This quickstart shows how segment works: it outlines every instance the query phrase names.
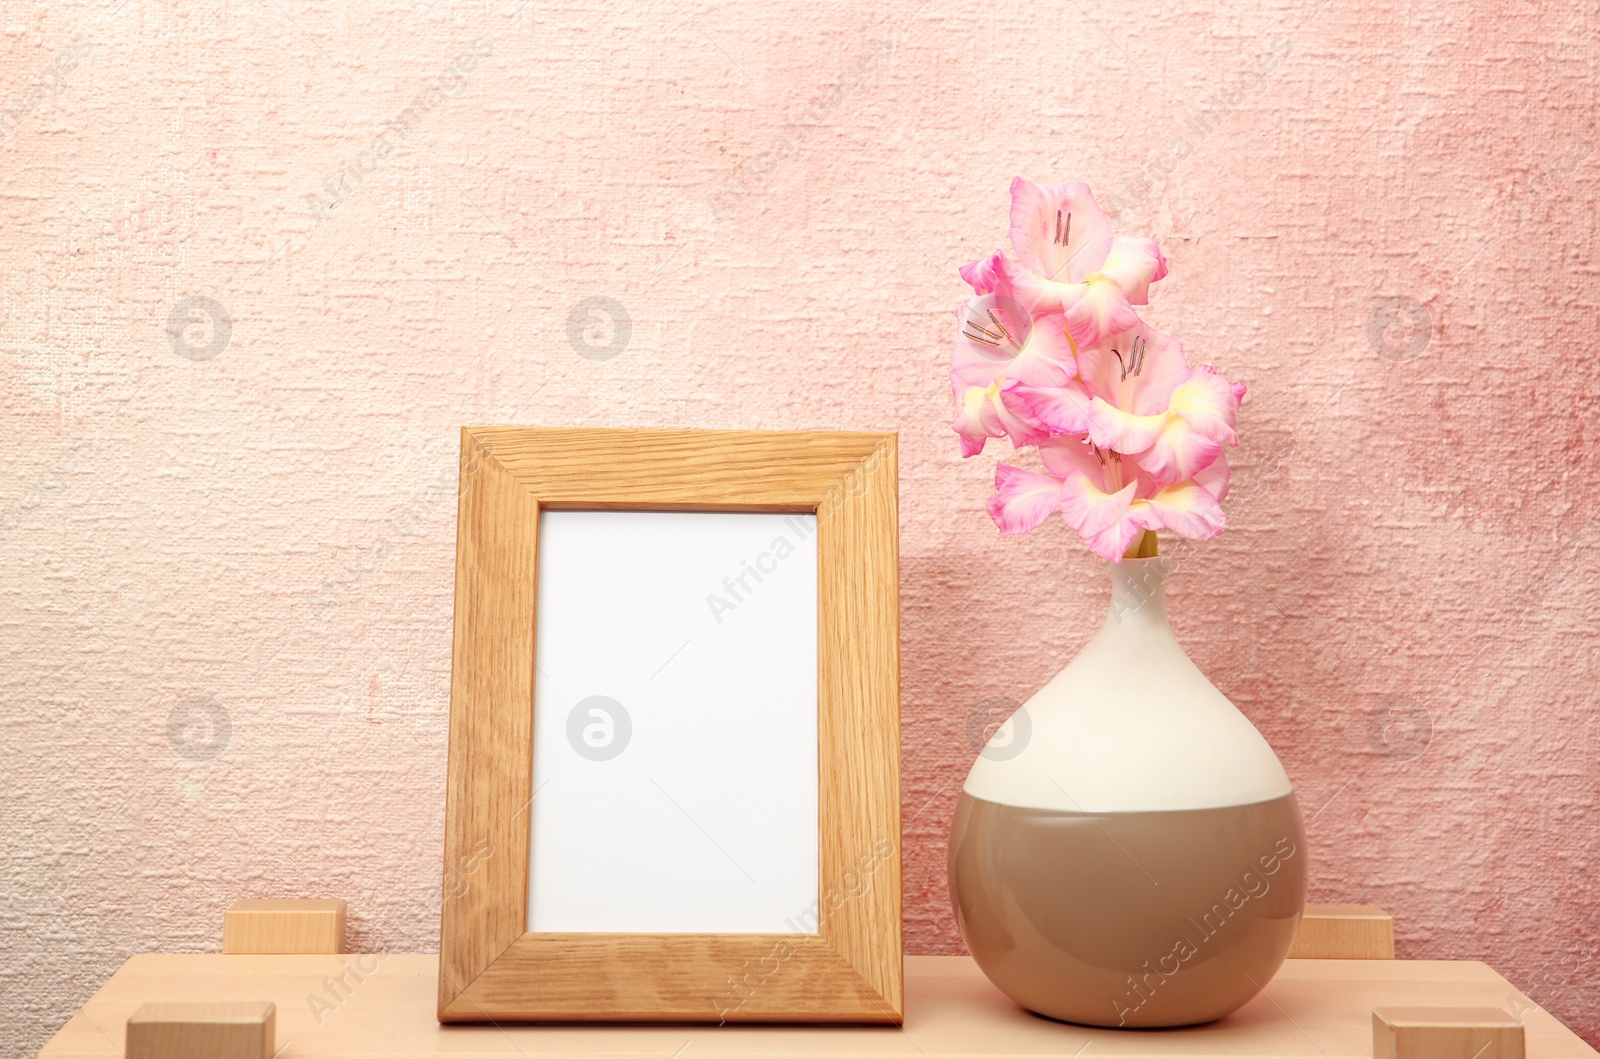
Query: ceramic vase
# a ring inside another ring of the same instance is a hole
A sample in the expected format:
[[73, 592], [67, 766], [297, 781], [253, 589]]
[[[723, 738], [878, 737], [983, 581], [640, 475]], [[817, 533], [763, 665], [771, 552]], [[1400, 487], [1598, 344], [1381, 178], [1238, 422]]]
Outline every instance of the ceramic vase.
[[1111, 565], [1111, 603], [1102, 629], [1074, 660], [997, 730], [972, 767], [959, 800], [949, 846], [949, 883], [960, 931], [975, 961], [997, 987], [1033, 1013], [1097, 1027], [1167, 1027], [1211, 1021], [1233, 1012], [1261, 990], [1283, 962], [1298, 929], [1306, 886], [1307, 853], [1301, 818], [1288, 777], [1267, 741], [1188, 658], [1169, 628], [1165, 597], [1167, 558], [1145, 558]]

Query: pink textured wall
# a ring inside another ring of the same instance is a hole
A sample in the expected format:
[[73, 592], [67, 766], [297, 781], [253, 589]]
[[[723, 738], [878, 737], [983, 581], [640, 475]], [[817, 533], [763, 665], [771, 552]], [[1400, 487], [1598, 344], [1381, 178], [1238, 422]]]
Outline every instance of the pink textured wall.
[[[1002, 541], [982, 513], [993, 457], [960, 461], [943, 378], [962, 263], [1002, 242], [1009, 178], [1090, 180], [1127, 232], [1158, 237], [1172, 262], [1152, 319], [1249, 387], [1229, 533], [1184, 558], [1172, 589], [1175, 624], [1194, 658], [1277, 746], [1302, 796], [1315, 859], [1314, 899], [1376, 901], [1396, 914], [1401, 956], [1484, 959], [1582, 1033], [1599, 1042], [1598, 607], [1596, 163], [1596, 5], [1195, 2], [1131, 7], [1094, 0], [1013, 8], [963, 0], [791, 5], [321, 2], [257, 4], [84, 0], [8, 4], [0, 15], [0, 385], [10, 441], [0, 450], [0, 720], [4, 726], [3, 1042], [7, 1055], [34, 1049], [130, 952], [215, 949], [224, 906], [241, 895], [345, 896], [360, 948], [434, 948], [451, 622], [457, 427], [480, 422], [901, 431], [907, 941], [912, 953], [959, 951], [942, 876], [948, 816], [987, 714], [1028, 696], [1088, 638], [1105, 604], [1102, 571], [1061, 526]], [[624, 307], [631, 331], [579, 310], [597, 296]]]

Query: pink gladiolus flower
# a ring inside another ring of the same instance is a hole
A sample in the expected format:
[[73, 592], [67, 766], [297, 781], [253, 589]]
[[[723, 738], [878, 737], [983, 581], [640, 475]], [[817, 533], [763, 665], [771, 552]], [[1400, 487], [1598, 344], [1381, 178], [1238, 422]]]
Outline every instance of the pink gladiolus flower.
[[961, 325], [952, 359], [952, 381], [966, 386], [987, 385], [1001, 379], [1012, 379], [1029, 386], [1057, 386], [1065, 384], [1078, 370], [1060, 313], [1029, 314], [1017, 302], [1007, 279], [996, 277], [990, 292], [977, 297], [955, 312]]
[[1055, 511], [1086, 540], [1094, 553], [1118, 563], [1140, 530], [1166, 529], [1190, 539], [1207, 539], [1221, 532], [1226, 520], [1219, 501], [1227, 492], [1228, 466], [1225, 460], [1215, 460], [1204, 484], [1194, 479], [1170, 485], [1160, 485], [1131, 461], [1099, 448], [1085, 438], [1057, 437], [1039, 443], [1048, 473], [1031, 472], [1004, 464], [996, 466], [996, 492], [988, 502], [989, 513], [1003, 534], [1031, 532]]
[[1018, 395], [1019, 384], [998, 379], [988, 384], [965, 385], [956, 380], [952, 385], [957, 407], [957, 416], [952, 428], [961, 437], [963, 457], [969, 457], [981, 453], [988, 438], [1010, 437], [1014, 448], [1036, 444], [1049, 435], [1026, 415], [1025, 404]]
[[976, 287], [979, 279], [990, 283], [989, 273], [1006, 274], [1021, 301], [1033, 311], [1062, 312], [1068, 331], [1080, 346], [1135, 326], [1137, 318], [1132, 305], [1147, 303], [1149, 285], [1167, 275], [1166, 260], [1153, 240], [1116, 236], [1086, 183], [1043, 187], [1019, 176], [1012, 182], [1011, 240], [1017, 264], [998, 256], [969, 266], [962, 273]]
[[[1071, 427], [1084, 420], [1093, 444], [1132, 457], [1157, 482], [1166, 486], [1190, 478], [1216, 460], [1224, 445], [1237, 445], [1236, 416], [1244, 386], [1227, 382], [1207, 365], [1191, 372], [1184, 357], [1181, 343], [1139, 320], [1134, 327], [1081, 350], [1077, 359], [1082, 386], [1089, 399], [1082, 420], [1072, 420]], [[1043, 410], [1038, 413], [1052, 430], [1051, 421]]]
[[1209, 366], [1190, 369], [1180, 342], [1143, 322], [1132, 306], [1147, 303], [1149, 286], [1166, 275], [1166, 261], [1153, 241], [1117, 236], [1085, 183], [1043, 187], [1019, 177], [1012, 184], [1011, 239], [1016, 261], [999, 251], [960, 268], [975, 296], [955, 312], [962, 328], [952, 354], [950, 375], [963, 456], [977, 455], [991, 438], [1007, 437], [1015, 449], [1038, 446], [1046, 469], [1042, 473], [999, 463], [988, 511], [1003, 534], [1029, 533], [1057, 511], [1097, 554], [1118, 563], [1138, 538], [1145, 555], [1157, 529], [1200, 540], [1222, 532], [1230, 472], [1223, 447], [1238, 444], [1235, 422], [1245, 387], [1222, 378]]

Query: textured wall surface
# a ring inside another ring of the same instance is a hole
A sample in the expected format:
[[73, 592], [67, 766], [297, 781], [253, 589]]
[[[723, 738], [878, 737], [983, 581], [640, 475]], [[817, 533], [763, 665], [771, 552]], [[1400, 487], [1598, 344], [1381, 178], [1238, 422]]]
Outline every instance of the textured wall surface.
[[432, 950], [441, 844], [458, 429], [464, 422], [898, 430], [901, 436], [907, 945], [913, 953], [959, 952], [942, 871], [949, 812], [987, 720], [1030, 695], [1091, 635], [1106, 602], [1104, 571], [1059, 522], [1025, 539], [1001, 539], [983, 513], [994, 456], [960, 460], [944, 379], [962, 263], [1003, 242], [1009, 178], [1090, 180], [1126, 232], [1158, 237], [1172, 262], [1151, 318], [1249, 389], [1227, 535], [1184, 554], [1170, 592], [1179, 638], [1283, 755], [1307, 814], [1318, 900], [1376, 901], [1396, 914], [1402, 957], [1484, 959], [1590, 1039], [1600, 1042], [1600, 760], [1597, 294], [1597, 5], [1285, 0], [1008, 6], [953, 0], [777, 5], [507, 1], [456, 4], [66, 0], [0, 8], [0, 542], [4, 1055], [28, 1054], [132, 952], [217, 949], [223, 908], [240, 895], [349, 898], [354, 944], [366, 950]]

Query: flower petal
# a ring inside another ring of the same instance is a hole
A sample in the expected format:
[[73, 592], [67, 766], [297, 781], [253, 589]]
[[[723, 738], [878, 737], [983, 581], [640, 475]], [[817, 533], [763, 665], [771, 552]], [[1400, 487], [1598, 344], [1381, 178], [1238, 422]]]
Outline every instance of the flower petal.
[[1218, 458], [1194, 475], [1194, 483], [1209, 492], [1218, 503], [1226, 499], [1230, 487], [1231, 469], [1225, 453], [1219, 451]]
[[1040, 442], [1039, 449], [1046, 470], [1060, 478], [1066, 478], [1077, 472], [1087, 475], [1092, 483], [1103, 489], [1105, 485], [1104, 466], [1090, 450], [1087, 438], [1080, 436], [1058, 436]]
[[962, 386], [959, 382], [952, 385], [958, 412], [952, 428], [964, 438], [963, 453], [968, 456], [981, 452], [984, 438], [1009, 437], [1014, 449], [1035, 444], [1049, 437], [1049, 431], [1032, 419], [1023, 401], [1012, 394], [1016, 384], [998, 380], [986, 386]]
[[1118, 520], [1100, 533], [1087, 539], [1091, 551], [1115, 563], [1120, 564], [1128, 547], [1140, 530], [1158, 528], [1145, 500], [1137, 500], [1132, 502]]
[[958, 270], [961, 278], [971, 286], [976, 295], [988, 294], [993, 290], [997, 264], [997, 260], [1003, 259], [1003, 252], [997, 249], [992, 255], [962, 266]]
[[961, 436], [963, 457], [970, 457], [982, 451], [987, 438], [1003, 436], [1003, 432], [988, 394], [988, 386], [958, 387], [956, 392], [957, 416], [951, 428]]
[[1090, 439], [1098, 446], [1127, 454], [1140, 453], [1154, 445], [1167, 427], [1169, 417], [1165, 412], [1148, 415], [1137, 415], [1117, 407], [1099, 397], [1093, 397], [1087, 414]]
[[1093, 271], [1099, 271], [1113, 245], [1112, 224], [1096, 202], [1088, 185], [1084, 183], [1042, 186], [1018, 176], [1011, 185], [1011, 243], [1019, 261], [1048, 281], [1074, 283]]
[[1045, 521], [1061, 504], [1061, 482], [1054, 477], [1000, 463], [996, 465], [995, 492], [987, 501], [987, 511], [1003, 534], [1019, 534], [1029, 532]]
[[992, 385], [989, 391], [995, 411], [996, 420], [1015, 448], [1036, 445], [1050, 436], [1050, 431], [1032, 416], [1029, 405], [1019, 394], [1023, 387], [1013, 380], [1007, 380], [997, 385]]
[[1091, 399], [1075, 383], [1070, 382], [1059, 386], [1032, 386], [1020, 384], [1010, 391], [1018, 403], [1019, 410], [1027, 418], [1037, 423], [1052, 435], [1085, 434], [1089, 429], [1088, 411]]
[[1221, 444], [1192, 428], [1184, 418], [1173, 415], [1168, 417], [1164, 428], [1151, 446], [1133, 455], [1133, 459], [1157, 485], [1171, 485], [1192, 477], [1211, 464], [1221, 454]]
[[1186, 538], [1202, 540], [1218, 535], [1225, 525], [1225, 515], [1213, 494], [1191, 480], [1164, 487], [1146, 501], [1152, 513], [1161, 525]]
[[1140, 322], [1122, 288], [1114, 281], [1096, 272], [1080, 295], [1072, 304], [1062, 304], [1067, 330], [1080, 347], [1100, 341], [1107, 336], [1131, 329]]
[[1094, 537], [1117, 523], [1127, 511], [1134, 498], [1136, 483], [1131, 482], [1114, 493], [1105, 492], [1090, 475], [1077, 470], [1061, 481], [1059, 506], [1066, 522], [1087, 539]]
[[1080, 282], [1066, 283], [1048, 281], [1034, 273], [1018, 270], [1014, 285], [1019, 302], [1028, 309], [1035, 312], [1063, 312], [1078, 303], [1088, 291], [1088, 284]]
[[1185, 420], [1194, 430], [1219, 443], [1237, 446], [1238, 440], [1235, 428], [1239, 403], [1234, 387], [1208, 366], [1203, 366], [1171, 392], [1170, 410]]
[[1076, 362], [1071, 342], [1066, 333], [1063, 319], [1060, 314], [1046, 313], [1035, 316], [1024, 340], [1007, 373], [1008, 377], [1031, 386], [1058, 386], [1066, 384], [1077, 372]]
[[1145, 343], [1142, 350], [1138, 351], [1137, 388], [1131, 410], [1139, 414], [1154, 414], [1168, 409], [1175, 389], [1191, 376], [1184, 352], [1182, 341], [1168, 336], [1141, 322], [1141, 327], [1135, 329]]
[[1167, 273], [1167, 263], [1157, 244], [1151, 239], [1115, 236], [1103, 263], [1097, 271], [1115, 281], [1133, 304], [1144, 304], [1148, 303], [1148, 289], [1150, 284], [1165, 277]]
[[996, 267], [997, 285], [1003, 283], [1009, 287], [1018, 303], [1029, 313], [1062, 312], [1065, 307], [1075, 304], [1087, 291], [1088, 285], [1082, 282], [1067, 282], [1050, 280], [1007, 259], [1000, 259]]

